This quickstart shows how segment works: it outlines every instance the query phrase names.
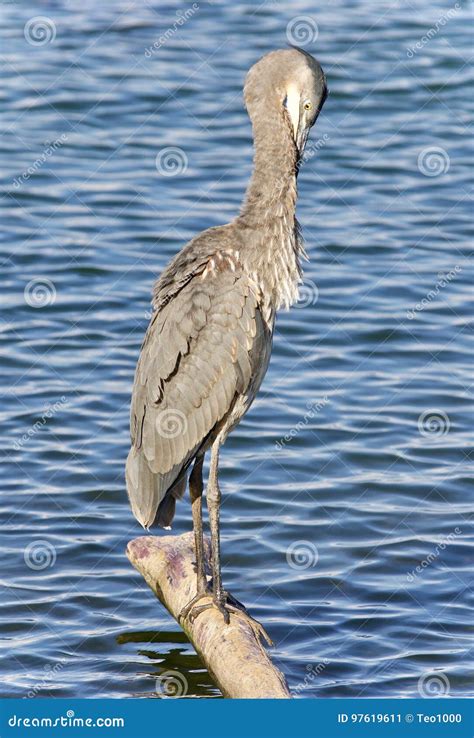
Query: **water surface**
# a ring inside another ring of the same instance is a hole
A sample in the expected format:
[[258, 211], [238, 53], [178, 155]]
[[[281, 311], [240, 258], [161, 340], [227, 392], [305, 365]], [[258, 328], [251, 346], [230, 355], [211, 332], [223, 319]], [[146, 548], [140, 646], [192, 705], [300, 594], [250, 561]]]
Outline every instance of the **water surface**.
[[[429, 690], [463, 696], [469, 692], [472, 538], [469, 524], [472, 337], [467, 331], [472, 308], [468, 194], [472, 147], [469, 136], [469, 5], [457, 4], [449, 17], [442, 3], [338, 1], [316, 5], [305, 0], [290, 3], [202, 2], [181, 26], [176, 18], [193, 5], [117, 0], [109, 1], [2, 3], [2, 307], [1, 320], [2, 394], [1, 415], [3, 556], [0, 613], [3, 694], [9, 696], [160, 697], [156, 679], [171, 669], [183, 677], [187, 695], [220, 695], [189, 643], [126, 560], [125, 543], [140, 533], [125, 499], [124, 464], [128, 449], [128, 409], [134, 369], [147, 321], [152, 283], [168, 260], [194, 233], [235, 216], [251, 169], [251, 132], [240, 93], [247, 68], [263, 53], [288, 44], [287, 31], [319, 58], [328, 76], [330, 95], [312, 137], [300, 179], [299, 213], [309, 255], [300, 305], [279, 317], [270, 369], [253, 409], [227, 443], [221, 458], [223, 563], [225, 583], [264, 624], [275, 640], [274, 658], [299, 697], [417, 696]], [[166, 146], [182, 149], [186, 165], [172, 177], [156, 168]], [[191, 529], [189, 500], [179, 504], [175, 533]], [[49, 21], [39, 37], [30, 22], [39, 15]]]

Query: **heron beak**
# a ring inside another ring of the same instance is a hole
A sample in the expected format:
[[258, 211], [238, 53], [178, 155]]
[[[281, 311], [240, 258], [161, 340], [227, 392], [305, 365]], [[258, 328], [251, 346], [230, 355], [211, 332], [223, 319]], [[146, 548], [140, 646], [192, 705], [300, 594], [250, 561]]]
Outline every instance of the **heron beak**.
[[304, 152], [305, 147], [310, 130], [311, 126], [299, 126], [296, 136], [296, 145], [298, 152], [299, 159], [301, 158]]

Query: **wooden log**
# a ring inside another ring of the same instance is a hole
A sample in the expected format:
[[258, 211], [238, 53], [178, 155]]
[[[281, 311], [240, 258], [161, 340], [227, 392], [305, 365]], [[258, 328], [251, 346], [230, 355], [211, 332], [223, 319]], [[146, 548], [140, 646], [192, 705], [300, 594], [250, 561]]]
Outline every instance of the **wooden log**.
[[[274, 666], [260, 640], [246, 619], [232, 612], [229, 625], [225, 624], [222, 614], [214, 608], [209, 608], [198, 615], [193, 622], [179, 617], [180, 612], [196, 593], [196, 577], [193, 533], [188, 533], [178, 536], [143, 536], [128, 543], [127, 556], [134, 567], [138, 570], [157, 597], [183, 629], [224, 696], [232, 698], [291, 698], [284, 675]], [[207, 564], [209, 561], [209, 541], [205, 540]]]

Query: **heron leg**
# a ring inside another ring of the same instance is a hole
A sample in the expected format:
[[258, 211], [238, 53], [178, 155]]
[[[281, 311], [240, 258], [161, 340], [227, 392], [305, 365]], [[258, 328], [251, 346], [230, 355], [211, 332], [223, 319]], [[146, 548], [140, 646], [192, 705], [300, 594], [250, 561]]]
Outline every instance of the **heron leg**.
[[257, 639], [263, 637], [271, 646], [273, 643], [261, 624], [249, 615], [246, 609], [242, 604], [223, 589], [222, 583], [220, 549], [220, 513], [221, 493], [218, 481], [218, 463], [220, 442], [217, 438], [211, 449], [211, 457], [207, 493], [207, 499], [211, 539], [213, 587], [212, 601], [201, 605], [195, 605], [196, 601], [202, 598], [207, 592], [194, 598], [185, 609], [192, 623], [198, 615], [208, 609], [215, 607], [222, 613], [226, 624], [230, 624], [230, 614], [241, 617], [250, 625]]
[[[223, 615], [226, 625], [230, 622], [229, 612], [226, 606], [227, 594], [222, 587], [220, 560], [220, 546], [219, 513], [221, 495], [217, 477], [219, 443], [217, 439], [211, 449], [211, 458], [207, 492], [207, 499], [211, 539], [212, 563], [212, 582], [213, 586], [212, 601], [197, 607], [194, 605], [207, 594], [207, 587], [201, 592], [199, 588], [199, 567], [198, 571], [198, 588], [196, 596], [181, 610], [180, 617], [190, 616], [191, 621], [203, 610], [216, 606]], [[193, 501], [193, 520], [195, 528], [196, 552], [200, 546], [203, 554], [202, 526], [202, 519], [201, 508], [195, 513]], [[195, 516], [199, 517], [200, 535], [198, 536]], [[201, 493], [202, 491], [202, 476], [201, 478]], [[203, 497], [200, 497], [200, 506]], [[191, 490], [191, 478], [190, 480], [190, 492]]]
[[186, 617], [197, 601], [209, 594], [207, 580], [205, 570], [204, 547], [202, 511], [203, 471], [204, 454], [196, 458], [189, 480], [189, 487], [192, 506], [192, 512], [194, 536], [196, 563], [196, 594], [186, 606], [180, 612], [179, 617]]
[[240, 617], [248, 623], [254, 632], [257, 640], [262, 637], [272, 646], [272, 641], [261, 624], [249, 615], [245, 607], [237, 600], [224, 590], [222, 583], [220, 547], [220, 515], [221, 493], [218, 480], [218, 466], [220, 442], [217, 438], [211, 449], [211, 457], [207, 493], [207, 499], [211, 539], [213, 588], [213, 602], [203, 604], [193, 608], [191, 615], [191, 620], [195, 619], [200, 613], [211, 607], [216, 607], [222, 614], [227, 625], [230, 621], [230, 614]]
[[[211, 457], [207, 493], [207, 500], [211, 539], [212, 563], [212, 582], [213, 588], [212, 601], [196, 607], [197, 601], [207, 594], [205, 590], [202, 594], [198, 592], [191, 602], [181, 611], [180, 616], [190, 616], [191, 623], [201, 612], [214, 606], [222, 613], [225, 623], [229, 625], [230, 619], [229, 611], [236, 611], [237, 607], [233, 604], [228, 604], [229, 596], [222, 586], [220, 555], [220, 510], [221, 494], [218, 482], [218, 463], [220, 442], [218, 438], [211, 447]], [[198, 544], [196, 537], [196, 551], [202, 541]], [[194, 518], [194, 506], [193, 508], [193, 520]]]
[[197, 578], [197, 582], [196, 589], [197, 595], [204, 594], [207, 590], [207, 581], [205, 571], [202, 508], [203, 479], [202, 474], [204, 457], [203, 455], [196, 458], [190, 477], [189, 486], [192, 505], [192, 512], [195, 547]]
[[207, 499], [211, 540], [212, 562], [213, 601], [215, 606], [222, 612], [225, 622], [228, 624], [230, 620], [228, 611], [226, 607], [227, 593], [223, 590], [222, 583], [220, 547], [220, 515], [221, 493], [218, 481], [218, 464], [220, 443], [218, 438], [214, 443], [211, 449], [211, 456], [207, 494]]

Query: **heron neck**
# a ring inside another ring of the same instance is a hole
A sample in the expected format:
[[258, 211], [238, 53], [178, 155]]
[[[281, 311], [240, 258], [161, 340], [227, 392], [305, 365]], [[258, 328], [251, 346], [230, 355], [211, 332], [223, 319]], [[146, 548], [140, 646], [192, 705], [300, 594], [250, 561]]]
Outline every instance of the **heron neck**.
[[253, 123], [254, 141], [254, 169], [237, 223], [242, 237], [243, 249], [242, 255], [247, 267], [262, 286], [262, 293], [268, 296], [271, 309], [277, 309], [282, 306], [288, 307], [298, 299], [298, 285], [301, 276], [300, 257], [305, 253], [299, 238], [295, 213], [297, 194], [297, 156], [290, 125], [276, 110], [273, 116], [266, 114], [265, 119]]
[[289, 222], [294, 220], [297, 195], [296, 181], [297, 177], [297, 163], [296, 150], [289, 125], [279, 112], [274, 111], [272, 116], [268, 111], [265, 119], [253, 122], [254, 146], [254, 168], [239, 217], [247, 224], [255, 227], [276, 219], [286, 218]]

